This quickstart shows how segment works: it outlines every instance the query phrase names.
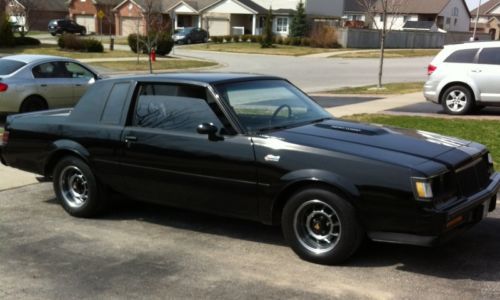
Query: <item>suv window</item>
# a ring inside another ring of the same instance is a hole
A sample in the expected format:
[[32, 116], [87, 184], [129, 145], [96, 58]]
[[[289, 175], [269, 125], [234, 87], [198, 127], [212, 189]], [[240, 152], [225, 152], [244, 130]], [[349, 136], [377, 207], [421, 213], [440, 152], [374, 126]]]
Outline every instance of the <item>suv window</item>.
[[475, 49], [470, 49], [458, 50], [452, 53], [445, 61], [445, 62], [450, 63], [473, 63], [476, 55], [479, 49]]
[[133, 117], [132, 125], [134, 126], [195, 133], [198, 125], [205, 122], [212, 123], [218, 127], [223, 128], [221, 122], [212, 108], [216, 108], [216, 104], [207, 102], [206, 92], [204, 88], [195, 86], [166, 84], [148, 84], [140, 87]]
[[5, 59], [0, 59], [0, 75], [8, 75], [18, 70], [27, 64], [25, 64], [25, 63], [13, 60]]
[[484, 48], [481, 52], [479, 56], [479, 60], [478, 63], [481, 64], [487, 64], [500, 65], [500, 48]]

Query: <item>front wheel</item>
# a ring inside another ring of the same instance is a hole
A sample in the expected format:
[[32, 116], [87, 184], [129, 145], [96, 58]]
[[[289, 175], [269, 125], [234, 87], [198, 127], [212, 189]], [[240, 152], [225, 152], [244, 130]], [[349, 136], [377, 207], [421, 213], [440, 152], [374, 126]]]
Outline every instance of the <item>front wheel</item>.
[[357, 219], [354, 207], [340, 196], [328, 190], [314, 188], [300, 191], [290, 198], [286, 204], [282, 216], [282, 228], [285, 238], [295, 253], [305, 260], [322, 264], [339, 264], [349, 258], [359, 247], [363, 238], [363, 231]]
[[471, 111], [474, 106], [474, 100], [472, 94], [469, 89], [460, 85], [456, 85], [458, 86], [453, 86], [447, 89], [443, 94], [441, 101], [444, 111], [449, 114], [456, 115], [464, 115]]
[[80, 32], [81, 37], [82, 36], [85, 36], [86, 34], [86, 29], [82, 29]]
[[55, 193], [63, 208], [71, 215], [77, 217], [92, 217], [97, 215], [102, 212], [106, 206], [107, 196], [105, 189], [96, 179], [91, 169], [85, 162], [78, 158], [72, 156], [68, 156], [61, 159], [54, 168], [53, 177], [53, 184]]

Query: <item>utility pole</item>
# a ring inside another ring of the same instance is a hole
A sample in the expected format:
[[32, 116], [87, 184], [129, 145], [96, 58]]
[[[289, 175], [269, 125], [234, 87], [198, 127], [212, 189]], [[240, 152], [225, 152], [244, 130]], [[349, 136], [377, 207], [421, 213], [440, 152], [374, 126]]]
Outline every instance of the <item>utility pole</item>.
[[479, 20], [479, 14], [481, 5], [481, 1], [483, 0], [479, 0], [479, 5], [477, 9], [476, 17], [475, 22], [473, 34], [472, 41], [475, 41], [476, 39], [477, 32], [477, 28]]

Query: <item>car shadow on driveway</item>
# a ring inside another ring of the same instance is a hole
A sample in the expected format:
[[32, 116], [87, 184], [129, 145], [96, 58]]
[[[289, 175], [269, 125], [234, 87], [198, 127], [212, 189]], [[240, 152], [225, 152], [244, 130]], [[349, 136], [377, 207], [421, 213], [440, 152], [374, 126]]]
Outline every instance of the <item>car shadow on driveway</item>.
[[[136, 220], [173, 228], [223, 236], [231, 238], [282, 246], [287, 246], [282, 235], [280, 227], [276, 226], [269, 226], [256, 222], [214, 215], [206, 213], [187, 210], [179, 208], [148, 203], [135, 201], [119, 196], [114, 196], [109, 212], [96, 218], [103, 220], [119, 221], [126, 220]], [[52, 199], [45, 202], [60, 205], [56, 199]]]
[[368, 242], [347, 264], [354, 267], [367, 267], [367, 268], [392, 266], [396, 265], [398, 270], [441, 278], [452, 279], [468, 279], [478, 281], [500, 281], [500, 218], [489, 217], [449, 242], [434, 248]]
[[369, 96], [314, 96], [313, 94], [312, 98], [320, 105], [324, 108], [336, 107], [355, 104], [368, 102], [383, 99], [383, 97]]

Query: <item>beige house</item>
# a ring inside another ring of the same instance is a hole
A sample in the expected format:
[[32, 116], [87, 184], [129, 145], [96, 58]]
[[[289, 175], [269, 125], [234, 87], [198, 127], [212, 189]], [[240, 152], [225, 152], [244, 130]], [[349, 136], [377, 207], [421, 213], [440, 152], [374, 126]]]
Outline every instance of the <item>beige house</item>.
[[489, 0], [481, 5], [481, 6], [475, 9], [471, 13], [472, 17], [470, 27], [472, 31], [476, 25], [476, 17], [479, 11], [479, 17], [477, 27], [478, 32], [484, 33], [488, 33], [492, 39], [496, 40], [500, 40], [500, 29], [499, 25], [500, 21], [500, 0]]

